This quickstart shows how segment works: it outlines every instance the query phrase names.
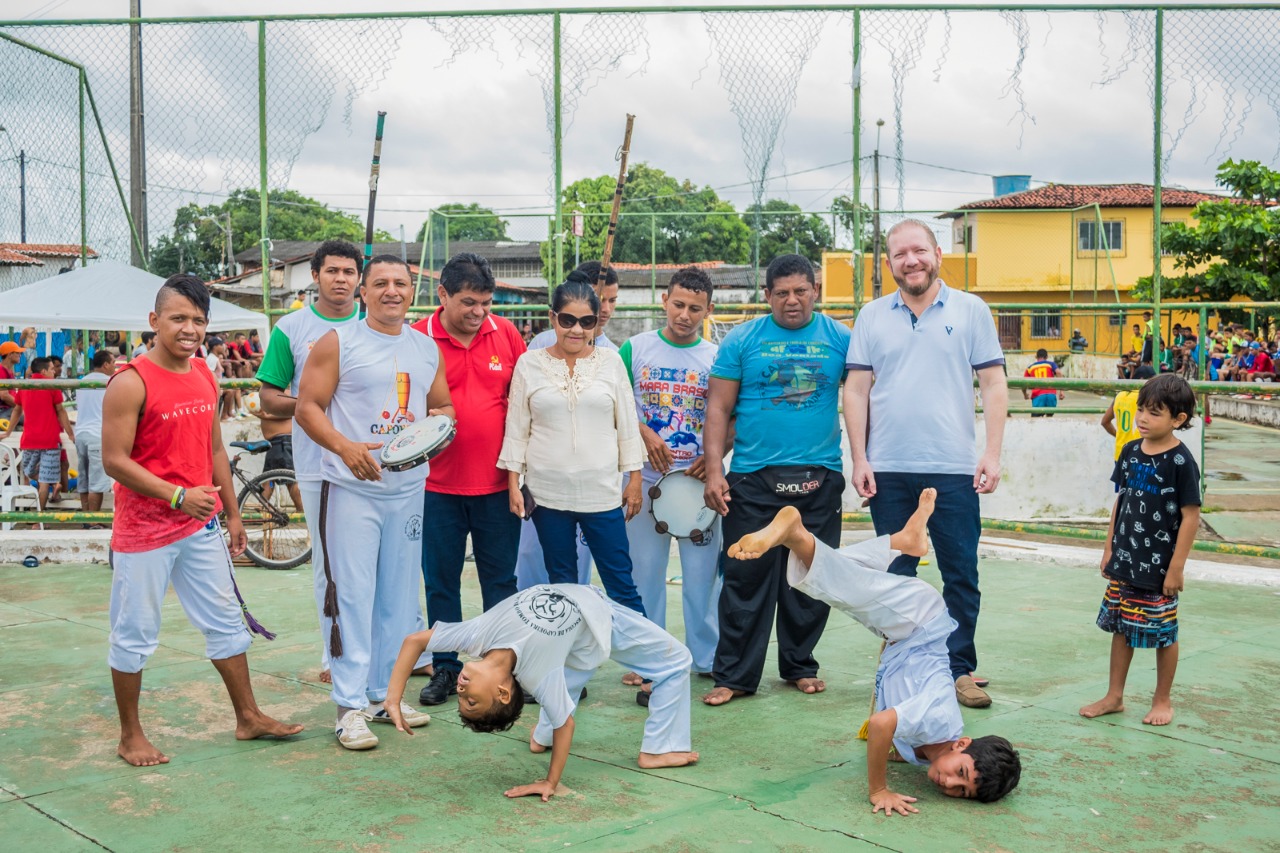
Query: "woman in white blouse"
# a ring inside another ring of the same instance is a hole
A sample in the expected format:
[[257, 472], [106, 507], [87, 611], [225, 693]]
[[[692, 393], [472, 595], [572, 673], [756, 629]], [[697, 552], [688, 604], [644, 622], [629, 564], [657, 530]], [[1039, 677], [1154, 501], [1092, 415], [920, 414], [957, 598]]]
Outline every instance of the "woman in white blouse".
[[[555, 290], [551, 303], [557, 342], [548, 348], [528, 351], [517, 362], [512, 379], [504, 442], [497, 466], [509, 471], [510, 511], [523, 517], [526, 510], [520, 479], [533, 499], [532, 515], [551, 583], [577, 583], [576, 528], [580, 526], [610, 599], [643, 614], [643, 606], [633, 581], [625, 523], [641, 508], [641, 470], [644, 458], [632, 388], [618, 353], [592, 345], [601, 302], [585, 276], [575, 272]], [[630, 472], [627, 484], [619, 495], [619, 472]]]

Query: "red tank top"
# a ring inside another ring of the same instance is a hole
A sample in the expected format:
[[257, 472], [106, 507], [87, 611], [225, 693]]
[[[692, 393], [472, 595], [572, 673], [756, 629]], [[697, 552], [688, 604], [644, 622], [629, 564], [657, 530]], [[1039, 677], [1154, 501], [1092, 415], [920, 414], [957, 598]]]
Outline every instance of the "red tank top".
[[[130, 369], [135, 369], [145, 385], [146, 397], [135, 435], [131, 459], [161, 479], [186, 488], [212, 485], [212, 422], [216, 415], [218, 393], [216, 382], [203, 360], [192, 359], [189, 373], [174, 373], [154, 364], [144, 355], [127, 364], [111, 381]], [[204, 526], [202, 522], [170, 507], [168, 501], [140, 495], [117, 483], [114, 487], [115, 511], [111, 547], [116, 552], [133, 553], [158, 549], [186, 537]], [[222, 509], [220, 498], [215, 511]]]

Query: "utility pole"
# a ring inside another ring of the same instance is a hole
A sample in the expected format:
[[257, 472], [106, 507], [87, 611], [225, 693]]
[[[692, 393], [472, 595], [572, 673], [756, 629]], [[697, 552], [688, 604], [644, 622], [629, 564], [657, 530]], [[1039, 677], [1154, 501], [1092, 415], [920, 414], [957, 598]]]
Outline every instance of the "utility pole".
[[[225, 274], [228, 278], [236, 273], [235, 259], [232, 241], [231, 218], [230, 210], [224, 213], [226, 221], [226, 244], [227, 262]], [[269, 274], [269, 270], [266, 274]]]
[[879, 152], [880, 132], [885, 123], [883, 119], [876, 120], [877, 134], [876, 146], [873, 155], [874, 184], [873, 197], [874, 210], [873, 215], [873, 266], [872, 270], [873, 298], [879, 298], [882, 294], [882, 238], [880, 216], [881, 203], [880, 196], [880, 156]]
[[[147, 268], [146, 248], [148, 244], [146, 171], [145, 166], [145, 143], [143, 101], [141, 37], [141, 25], [133, 22], [130, 26], [130, 213], [136, 228], [140, 245], [133, 245], [131, 255], [132, 266]], [[130, 0], [130, 17], [136, 19], [141, 17], [141, 0]]]
[[25, 166], [25, 149], [21, 149], [19, 153], [20, 195], [20, 242], [24, 244], [27, 242], [27, 216]]

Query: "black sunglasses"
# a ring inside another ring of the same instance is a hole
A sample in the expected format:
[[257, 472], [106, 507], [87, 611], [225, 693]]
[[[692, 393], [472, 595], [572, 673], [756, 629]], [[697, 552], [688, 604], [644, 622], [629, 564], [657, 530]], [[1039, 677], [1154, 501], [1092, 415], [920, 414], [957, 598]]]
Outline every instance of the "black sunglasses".
[[579, 324], [585, 330], [591, 330], [598, 324], [598, 317], [595, 315], [589, 315], [580, 317], [560, 312], [556, 312], [556, 316], [557, 322], [561, 328], [570, 329]]

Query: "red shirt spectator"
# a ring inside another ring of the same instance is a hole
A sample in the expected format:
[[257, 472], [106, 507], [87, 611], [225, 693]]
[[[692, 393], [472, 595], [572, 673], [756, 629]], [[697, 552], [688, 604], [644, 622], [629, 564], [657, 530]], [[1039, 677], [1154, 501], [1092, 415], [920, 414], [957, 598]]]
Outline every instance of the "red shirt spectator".
[[[18, 389], [13, 392], [18, 404], [22, 406], [24, 421], [20, 441], [20, 448], [24, 450], [49, 450], [59, 448], [61, 427], [57, 408], [64, 400], [62, 392], [56, 389]], [[44, 375], [32, 374], [31, 379], [44, 379]]]
[[514, 323], [490, 313], [469, 346], [463, 347], [446, 331], [440, 318], [443, 309], [438, 309], [433, 315], [413, 324], [412, 328], [431, 337], [440, 348], [446, 368], [446, 377], [457, 416], [457, 436], [446, 452], [431, 461], [431, 473], [425, 488], [435, 493], [462, 495], [484, 495], [507, 490], [508, 474], [496, 465], [504, 437], [509, 390], [516, 361], [527, 349]]

